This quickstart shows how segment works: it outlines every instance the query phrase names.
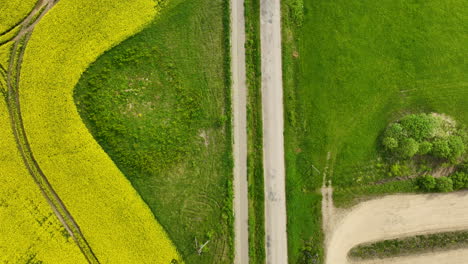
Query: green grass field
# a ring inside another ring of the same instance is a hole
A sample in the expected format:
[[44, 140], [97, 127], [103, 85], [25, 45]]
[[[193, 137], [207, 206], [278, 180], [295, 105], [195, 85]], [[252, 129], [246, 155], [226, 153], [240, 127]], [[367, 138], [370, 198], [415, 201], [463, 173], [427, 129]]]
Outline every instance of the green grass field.
[[312, 251], [320, 255], [320, 223], [312, 219], [320, 219], [320, 195], [316, 192], [322, 183], [322, 175], [313, 169], [312, 164], [321, 172], [327, 167], [336, 194], [342, 201], [355, 196], [348, 188], [359, 188], [362, 195], [404, 191], [411, 191], [406, 184], [390, 184], [388, 188], [365, 187], [388, 176], [380, 169], [378, 145], [379, 136], [389, 122], [396, 120], [408, 113], [429, 112], [446, 113], [465, 125], [468, 121], [468, 87], [465, 58], [468, 51], [466, 29], [467, 15], [462, 1], [453, 0], [415, 1], [344, 1], [304, 1], [304, 21], [300, 20], [296, 7], [301, 0], [290, 0], [283, 3], [283, 51], [286, 116], [286, 147], [290, 262], [295, 264], [302, 255], [304, 245], [312, 244]]
[[[82, 117], [96, 139], [134, 186], [166, 230], [187, 263], [232, 263], [232, 228], [231, 187], [230, 180], [232, 176], [229, 79], [226, 38], [228, 1], [218, 0], [175, 0], [169, 2], [156, 20], [140, 33], [122, 43], [100, 57], [83, 75], [75, 90], [75, 101]], [[210, 240], [203, 253], [199, 256], [196, 249], [195, 239], [200, 243]]]

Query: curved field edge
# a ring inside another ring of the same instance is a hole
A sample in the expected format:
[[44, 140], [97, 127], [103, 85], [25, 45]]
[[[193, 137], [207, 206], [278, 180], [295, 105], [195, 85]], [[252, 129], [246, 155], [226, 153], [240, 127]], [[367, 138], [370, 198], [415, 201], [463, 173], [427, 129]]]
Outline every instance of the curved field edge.
[[[97, 141], [129, 180], [165, 229], [187, 263], [232, 263], [232, 214], [230, 193], [232, 174], [232, 167], [229, 112], [230, 104], [228, 100], [230, 92], [225, 76], [229, 74], [224, 64], [229, 48], [224, 38], [226, 31], [224, 19], [228, 1], [194, 0], [173, 0], [164, 7], [157, 19], [143, 30], [105, 53], [90, 66], [82, 76], [75, 89], [75, 101], [81, 116]], [[197, 255], [195, 237], [200, 244], [210, 240], [202, 255]]]
[[0, 193], [0, 217], [1, 221], [0, 230], [0, 263], [61, 263], [78, 264], [87, 262], [73, 240], [52, 211], [25, 167], [17, 148], [11, 127], [8, 111], [4, 97], [0, 97], [0, 127], [2, 134], [0, 141]]
[[1, 36], [9, 32], [14, 28], [21, 23], [22, 20], [26, 18], [28, 14], [32, 11], [37, 3], [43, 0], [7, 0], [2, 2], [0, 5], [0, 36]]
[[[77, 222], [101, 263], [168, 263], [174, 259], [180, 260], [178, 253], [159, 224], [134, 189], [90, 135], [78, 114], [73, 101], [73, 89], [81, 74], [101, 53], [138, 31], [147, 23], [152, 20], [159, 10], [154, 1], [147, 0], [114, 2], [109, 0], [97, 2], [93, 1], [61, 0], [37, 25], [26, 49], [22, 65], [20, 85], [20, 100], [25, 129], [33, 152], [41, 168]], [[99, 14], [98, 18], [88, 14]]]
[[362, 259], [383, 258], [413, 255], [423, 253], [434, 252], [464, 248], [468, 247], [468, 231], [460, 231], [456, 232], [448, 232], [406, 237], [363, 244], [353, 247], [348, 254], [351, 257], [357, 260]]

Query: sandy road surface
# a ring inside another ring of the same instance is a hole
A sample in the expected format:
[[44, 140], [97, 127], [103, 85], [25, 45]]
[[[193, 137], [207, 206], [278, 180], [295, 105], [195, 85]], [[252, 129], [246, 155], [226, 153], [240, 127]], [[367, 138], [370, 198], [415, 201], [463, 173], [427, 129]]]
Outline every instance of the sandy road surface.
[[247, 171], [247, 128], [246, 105], [247, 97], [246, 78], [245, 55], [245, 31], [244, 0], [231, 0], [231, 68], [233, 81], [232, 88], [233, 131], [234, 137], [233, 153], [234, 155], [234, 199], [235, 229], [235, 258], [234, 263], [239, 264], [249, 264], [248, 227], [248, 194]]
[[[468, 191], [445, 194], [392, 195], [362, 203], [342, 215], [327, 234], [327, 251], [326, 264], [341, 264], [352, 263], [347, 258], [348, 251], [353, 247], [361, 243], [429, 233], [463, 230], [468, 229]], [[436, 254], [397, 258], [364, 263], [382, 263], [386, 264], [403, 263], [445, 264], [462, 263], [468, 263], [467, 252], [463, 250]]]
[[362, 264], [464, 264], [468, 263], [468, 249], [461, 249], [457, 250], [453, 250], [442, 252], [430, 253], [412, 256], [398, 257], [396, 258], [380, 259], [366, 261], [354, 262], [351, 263]]
[[285, 182], [284, 145], [283, 131], [284, 129], [283, 110], [282, 71], [282, 66], [280, 14], [280, 0], [261, 0], [260, 5], [261, 39], [262, 98], [263, 118], [263, 143], [265, 206], [266, 260], [267, 264], [284, 264], [288, 263], [287, 246], [286, 219]]

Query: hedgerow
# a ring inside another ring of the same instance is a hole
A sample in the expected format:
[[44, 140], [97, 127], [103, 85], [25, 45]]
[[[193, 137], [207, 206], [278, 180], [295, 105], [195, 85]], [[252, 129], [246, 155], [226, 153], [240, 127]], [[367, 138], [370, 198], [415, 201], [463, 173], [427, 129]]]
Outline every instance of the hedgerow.
[[3, 134], [0, 138], [0, 252], [0, 263], [37, 263], [41, 261], [45, 263], [67, 263], [74, 264], [87, 263], [85, 258], [52, 211], [23, 164], [21, 157], [17, 149], [10, 125], [10, 121], [4, 98], [0, 96], [0, 130]]
[[1, 35], [15, 26], [24, 19], [33, 8], [37, 0], [7, 0], [1, 2], [0, 9], [0, 35]]
[[73, 100], [73, 89], [85, 69], [102, 53], [139, 30], [155, 16], [159, 8], [158, 4], [151, 0], [116, 1], [110, 0], [97, 1], [91, 0], [61, 0], [41, 21], [36, 27], [26, 49], [21, 71], [20, 96], [24, 126], [34, 155], [43, 171], [77, 222], [97, 257], [101, 263], [169, 263], [174, 259], [181, 261], [177, 251], [146, 205], [131, 185], [95, 141], [80, 118]]

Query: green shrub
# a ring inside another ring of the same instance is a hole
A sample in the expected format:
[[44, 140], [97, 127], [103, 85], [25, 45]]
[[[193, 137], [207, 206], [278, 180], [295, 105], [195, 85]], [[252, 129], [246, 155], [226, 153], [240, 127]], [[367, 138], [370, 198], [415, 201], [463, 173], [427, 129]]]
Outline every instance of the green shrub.
[[462, 156], [465, 152], [465, 146], [463, 141], [461, 137], [459, 136], [450, 136], [447, 141], [449, 147], [451, 151], [450, 159], [455, 160]]
[[449, 192], [453, 191], [453, 183], [451, 178], [447, 177], [436, 178], [436, 187], [437, 191], [442, 192]]
[[429, 155], [451, 161], [453, 163], [465, 154], [467, 148], [466, 144], [468, 137], [464, 128], [460, 127], [456, 128], [453, 121], [439, 115], [431, 114], [412, 114], [402, 118], [401, 120], [390, 124], [385, 131], [381, 142], [385, 150], [394, 157], [398, 159], [408, 159], [417, 154], [422, 155]]
[[417, 184], [419, 188], [425, 191], [432, 191], [435, 189], [436, 185], [436, 180], [433, 176], [429, 175], [426, 175], [419, 177], [417, 181]]
[[391, 123], [385, 132], [385, 137], [390, 137], [399, 140], [406, 136], [406, 135], [403, 128], [401, 124], [397, 123]]
[[400, 157], [404, 159], [411, 158], [417, 153], [419, 148], [419, 144], [412, 138], [406, 138], [402, 140], [400, 145], [398, 149], [399, 155]]
[[468, 188], [468, 174], [463, 172], [457, 172], [449, 176], [453, 183], [453, 188], [456, 190], [465, 189], [463, 188]]
[[427, 139], [434, 137], [438, 123], [436, 118], [434, 116], [426, 114], [412, 114], [403, 118], [400, 123], [406, 131], [408, 136], [413, 138], [420, 143], [422, 140]]
[[384, 147], [388, 150], [392, 150], [398, 147], [398, 142], [395, 138], [389, 137], [385, 137], [382, 142]]
[[303, 0], [289, 0], [287, 3], [287, 4], [289, 8], [292, 19], [296, 26], [301, 26], [303, 22], [304, 18], [304, 5]]
[[431, 152], [433, 145], [431, 142], [425, 141], [419, 144], [418, 154], [421, 155], [425, 155]]
[[434, 141], [433, 146], [432, 153], [435, 157], [444, 158], [448, 158], [451, 156], [452, 152], [447, 140], [445, 139], [438, 139]]

